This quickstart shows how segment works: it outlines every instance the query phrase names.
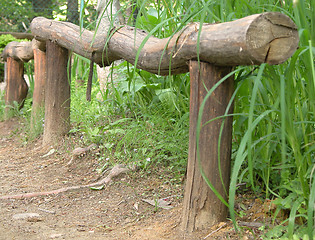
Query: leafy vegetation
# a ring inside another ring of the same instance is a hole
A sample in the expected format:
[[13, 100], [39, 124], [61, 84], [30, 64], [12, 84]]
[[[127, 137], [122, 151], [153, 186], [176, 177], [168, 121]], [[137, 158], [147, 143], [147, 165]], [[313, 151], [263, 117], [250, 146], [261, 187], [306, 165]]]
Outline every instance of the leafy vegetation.
[[[68, 9], [67, 6], [68, 3], [77, 1], [79, 0], [16, 0], [14, 1], [0, 0], [0, 31], [9, 32], [25, 32], [29, 31], [30, 24], [33, 18], [37, 16], [43, 16], [47, 18], [52, 18], [64, 21], [72, 17], [71, 13], [68, 12], [77, 13], [78, 9]], [[87, 24], [92, 21], [93, 21], [96, 15], [93, 4], [96, 5], [96, 0], [90, 0], [85, 3], [82, 0], [82, 8], [84, 4], [84, 14], [86, 14], [84, 21]]]
[[[158, 37], [168, 37], [183, 28], [188, 22], [193, 21], [212, 23], [229, 21], [264, 11], [279, 11], [291, 17], [298, 26], [300, 37], [299, 48], [290, 60], [278, 66], [271, 66], [264, 64], [258, 67], [243, 67], [235, 70], [235, 102], [233, 132], [233, 147], [231, 183], [229, 191], [229, 202], [231, 218], [235, 221], [234, 202], [237, 191], [251, 191], [258, 197], [265, 199], [272, 199], [278, 207], [275, 215], [284, 208], [290, 211], [289, 218], [264, 236], [267, 239], [314, 239], [315, 174], [315, 65], [314, 61], [315, 47], [315, 0], [283, 1], [260, 0], [250, 1], [237, 0], [231, 1], [171, 1], [167, 0], [159, 1], [144, 0], [136, 3], [139, 10], [135, 25]], [[106, 88], [101, 90], [95, 74], [93, 83], [92, 102], [86, 102], [84, 98], [85, 84], [88, 74], [89, 61], [76, 55], [73, 66], [71, 87], [72, 91], [71, 114], [72, 127], [71, 134], [78, 136], [83, 145], [93, 142], [100, 145], [102, 152], [99, 158], [101, 168], [113, 162], [133, 162], [149, 172], [153, 164], [166, 166], [175, 173], [174, 179], [178, 179], [185, 171], [188, 148], [189, 108], [189, 74], [162, 77], [137, 69], [125, 62], [113, 67]], [[130, 1], [122, 1], [123, 9], [130, 5]], [[83, 25], [91, 27], [91, 24], [81, 19]]]
[[[128, 78], [134, 67], [124, 62], [117, 66], [113, 71], [118, 71], [120, 81], [114, 83], [109, 81], [105, 91], [101, 92], [98, 83], [94, 81], [94, 86], [92, 90], [92, 102], [86, 102], [85, 97], [86, 81], [82, 86], [80, 80], [87, 77], [88, 61], [78, 55], [73, 63], [80, 69], [74, 77], [77, 81], [72, 81], [72, 90], [71, 113], [73, 125], [72, 134], [78, 134], [82, 142], [86, 144], [93, 142], [101, 145], [103, 150], [99, 160], [112, 162], [117, 161], [122, 162], [131, 161], [146, 169], [152, 164], [161, 164], [168, 167], [178, 174], [184, 173], [186, 164], [188, 143], [188, 114], [180, 112], [176, 110], [173, 103], [176, 96], [174, 92], [170, 90], [164, 78], [153, 75], [141, 70], [137, 70], [137, 77]], [[144, 82], [152, 80], [150, 84]], [[164, 89], [160, 87], [163, 85]], [[188, 96], [184, 98], [187, 100]]]

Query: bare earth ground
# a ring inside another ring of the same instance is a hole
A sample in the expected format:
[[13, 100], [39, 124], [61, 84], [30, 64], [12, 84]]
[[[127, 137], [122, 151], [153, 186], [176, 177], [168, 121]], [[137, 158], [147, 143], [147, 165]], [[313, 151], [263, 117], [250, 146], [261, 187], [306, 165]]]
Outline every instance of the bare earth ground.
[[[57, 239], [157, 239], [238, 239], [232, 226], [231, 222], [221, 223], [206, 230], [192, 235], [183, 234], [180, 230], [181, 203], [183, 198], [183, 184], [171, 184], [169, 175], [161, 169], [157, 172], [149, 174], [138, 169], [118, 176], [101, 190], [96, 191], [89, 188], [83, 188], [50, 195], [16, 199], [1, 199], [3, 196], [34, 192], [45, 192], [70, 186], [83, 185], [95, 182], [104, 177], [94, 170], [99, 166], [92, 152], [83, 157], [74, 159], [70, 164], [71, 152], [77, 146], [66, 143], [61, 143], [62, 148], [50, 155], [46, 156], [50, 149], [42, 147], [41, 140], [31, 144], [23, 145], [21, 134], [22, 125], [14, 118], [13, 120], [0, 123], [0, 240]], [[168, 210], [155, 207], [143, 201], [143, 199], [158, 199], [165, 198], [173, 208]], [[241, 239], [254, 239], [251, 233], [258, 229], [253, 229], [242, 235]], [[20, 213], [30, 213], [35, 215], [18, 219]], [[254, 203], [247, 203], [253, 207]]]

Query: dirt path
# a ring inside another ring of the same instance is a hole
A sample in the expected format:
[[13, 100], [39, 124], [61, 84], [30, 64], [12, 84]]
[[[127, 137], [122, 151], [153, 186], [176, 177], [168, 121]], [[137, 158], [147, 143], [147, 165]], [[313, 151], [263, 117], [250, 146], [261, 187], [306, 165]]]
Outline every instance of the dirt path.
[[[192, 236], [180, 232], [181, 203], [183, 199], [183, 184], [172, 184], [172, 176], [162, 169], [152, 169], [150, 174], [139, 169], [127, 172], [118, 176], [101, 190], [93, 190], [89, 188], [83, 188], [50, 195], [15, 199], [2, 199], [6, 196], [36, 192], [46, 192], [68, 187], [94, 183], [104, 178], [109, 171], [102, 175], [94, 171], [99, 167], [96, 156], [97, 149], [80, 158], [75, 158], [71, 161], [71, 153], [74, 148], [87, 146], [76, 146], [75, 139], [69, 139], [51, 152], [51, 148], [43, 148], [40, 140], [31, 144], [23, 144], [24, 137], [21, 130], [24, 126], [15, 119], [0, 123], [0, 240], [64, 239], [68, 240], [103, 239], [119, 239], [123, 240], [134, 239], [144, 240], [183, 239], [240, 239], [234, 230], [231, 222], [220, 223]], [[252, 221], [265, 220], [265, 213], [261, 213], [262, 201], [250, 200], [246, 197], [241, 197], [242, 211], [247, 211], [246, 216], [239, 220], [249, 222], [250, 230], [245, 230], [242, 239], [260, 239], [251, 234], [259, 233], [258, 228], [261, 224]], [[155, 201], [161, 199], [170, 204], [171, 209], [158, 208], [147, 203], [143, 199]]]
[[[19, 239], [143, 239], [180, 239], [177, 229], [180, 216], [181, 186], [168, 185], [167, 176], [163, 179], [149, 176], [138, 171], [123, 174], [99, 191], [94, 191], [89, 188], [70, 191], [54, 195], [42, 196], [24, 199], [0, 199], [0, 240]], [[42, 157], [50, 151], [41, 147], [40, 141], [30, 145], [23, 146], [17, 130], [19, 123], [15, 120], [0, 123], [0, 196], [53, 190], [69, 186], [80, 185], [96, 182], [101, 176], [96, 172], [97, 162], [92, 156], [74, 160], [71, 164], [67, 165], [71, 157], [69, 153], [57, 151], [46, 157]], [[158, 209], [141, 200], [170, 197], [172, 210]], [[20, 215], [26, 213], [32, 216]]]

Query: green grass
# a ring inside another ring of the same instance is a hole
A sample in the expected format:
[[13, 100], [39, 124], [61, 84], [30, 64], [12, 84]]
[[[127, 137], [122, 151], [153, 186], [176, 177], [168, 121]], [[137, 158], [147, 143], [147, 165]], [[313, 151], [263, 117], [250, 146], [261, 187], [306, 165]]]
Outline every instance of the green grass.
[[187, 114], [180, 116], [170, 116], [169, 113], [164, 111], [165, 106], [160, 103], [154, 106], [149, 106], [145, 109], [137, 105], [132, 107], [132, 111], [121, 113], [126, 110], [126, 106], [121, 106], [110, 97], [115, 98], [118, 90], [113, 90], [113, 96], [108, 96], [104, 100], [97, 99], [96, 95], [99, 91], [99, 87], [95, 81], [92, 93], [92, 102], [86, 102], [84, 96], [85, 86], [79, 89], [75, 87], [72, 88], [71, 115], [72, 123], [73, 127], [71, 132], [78, 135], [84, 145], [93, 142], [99, 144], [102, 150], [99, 160], [103, 164], [110, 159], [111, 162], [131, 162], [136, 164], [144, 169], [148, 169], [150, 165], [168, 166], [176, 174], [184, 174], [186, 167], [188, 140], [188, 125], [189, 119]]

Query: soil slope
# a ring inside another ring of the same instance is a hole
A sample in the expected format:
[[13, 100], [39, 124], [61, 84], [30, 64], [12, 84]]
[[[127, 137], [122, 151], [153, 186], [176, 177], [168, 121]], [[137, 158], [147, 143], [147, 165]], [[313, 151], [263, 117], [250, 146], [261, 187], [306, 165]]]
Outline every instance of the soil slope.
[[[25, 137], [22, 130], [25, 126], [16, 119], [0, 122], [0, 240], [67, 239], [83, 239], [127, 239], [152, 240], [175, 239], [259, 239], [255, 233], [259, 233], [258, 228], [263, 225], [252, 221], [264, 220], [266, 214], [261, 212], [263, 203], [254, 199], [249, 200], [241, 196], [238, 200], [242, 202], [242, 209], [246, 217], [242, 219], [249, 223], [241, 238], [236, 234], [230, 221], [213, 226], [203, 231], [189, 235], [180, 231], [180, 219], [182, 210], [183, 190], [183, 183], [174, 184], [171, 177], [163, 168], [153, 169], [149, 172], [144, 172], [140, 169], [133, 170], [120, 174], [114, 178], [100, 190], [93, 190], [87, 187], [45, 195], [37, 192], [47, 192], [74, 186], [82, 186], [96, 182], [105, 178], [110, 172], [111, 168], [103, 174], [99, 174], [96, 170], [99, 166], [97, 159], [98, 149], [90, 151], [80, 157], [73, 157], [72, 153], [73, 149], [87, 146], [77, 146], [75, 139], [69, 138], [56, 147], [43, 147], [41, 139], [29, 144], [24, 143]], [[161, 198], [169, 209], [158, 208], [155, 204]], [[20, 194], [35, 193], [30, 197], [21, 197]], [[152, 205], [142, 200], [152, 200]]]

